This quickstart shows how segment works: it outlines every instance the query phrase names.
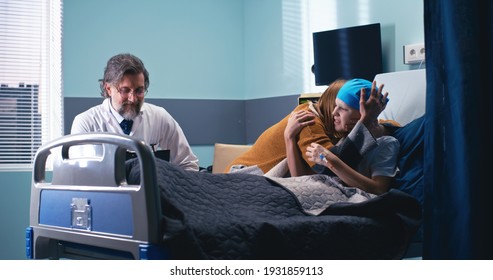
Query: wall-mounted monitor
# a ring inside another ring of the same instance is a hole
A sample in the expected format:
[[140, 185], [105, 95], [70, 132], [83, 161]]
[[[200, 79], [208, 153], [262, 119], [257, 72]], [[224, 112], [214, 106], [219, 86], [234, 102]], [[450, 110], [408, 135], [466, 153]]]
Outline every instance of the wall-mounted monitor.
[[315, 82], [316, 86], [327, 85], [339, 78], [347, 79], [356, 78], [363, 78], [372, 81], [377, 74], [383, 73], [382, 64], [381, 30], [379, 23], [371, 24], [344, 28], [313, 33], [314, 61], [313, 71], [315, 75]]

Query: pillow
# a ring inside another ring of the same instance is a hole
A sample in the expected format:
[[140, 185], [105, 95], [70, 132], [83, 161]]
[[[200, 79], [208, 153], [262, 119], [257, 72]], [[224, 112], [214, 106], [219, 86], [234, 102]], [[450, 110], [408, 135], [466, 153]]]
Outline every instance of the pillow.
[[392, 120], [396, 121], [403, 126], [421, 116], [425, 113], [426, 95], [426, 69], [420, 69], [416, 70], [400, 71], [379, 74], [374, 77], [378, 85], [384, 84], [383, 91], [389, 93], [389, 101], [384, 111], [380, 114], [379, 119]]
[[417, 199], [421, 205], [423, 205], [424, 197], [423, 167], [424, 165], [424, 116], [422, 116], [401, 127], [395, 128], [393, 135], [400, 143], [400, 148], [398, 166], [400, 170], [399, 174], [395, 178], [393, 187], [403, 191], [411, 195]]
[[236, 157], [245, 152], [252, 146], [248, 145], [230, 144], [221, 143], [215, 143], [214, 148], [214, 152], [212, 169], [212, 173], [226, 173], [226, 169]]

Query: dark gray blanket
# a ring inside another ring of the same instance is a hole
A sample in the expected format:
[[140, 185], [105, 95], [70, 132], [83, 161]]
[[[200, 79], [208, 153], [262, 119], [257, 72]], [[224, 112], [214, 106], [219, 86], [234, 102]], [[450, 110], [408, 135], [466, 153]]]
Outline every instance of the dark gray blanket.
[[[317, 216], [307, 215], [293, 193], [277, 183], [262, 176], [247, 174], [215, 174], [185, 171], [165, 161], [156, 160], [157, 176], [161, 199], [163, 219], [163, 246], [172, 258], [179, 259], [392, 259], [402, 257], [410, 238], [416, 231], [421, 221], [421, 211], [419, 203], [411, 196], [394, 189], [384, 194], [359, 203], [333, 203]], [[129, 173], [129, 183], [137, 183], [139, 179], [139, 167], [137, 161], [130, 161], [127, 166]]]

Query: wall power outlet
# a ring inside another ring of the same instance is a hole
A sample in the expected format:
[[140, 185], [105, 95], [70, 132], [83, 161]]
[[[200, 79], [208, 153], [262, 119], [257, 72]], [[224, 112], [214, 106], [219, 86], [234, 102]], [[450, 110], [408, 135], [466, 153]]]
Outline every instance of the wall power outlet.
[[425, 61], [425, 48], [424, 43], [420, 43], [416, 44], [404, 45], [403, 50], [404, 65], [405, 64], [415, 64], [424, 63]]

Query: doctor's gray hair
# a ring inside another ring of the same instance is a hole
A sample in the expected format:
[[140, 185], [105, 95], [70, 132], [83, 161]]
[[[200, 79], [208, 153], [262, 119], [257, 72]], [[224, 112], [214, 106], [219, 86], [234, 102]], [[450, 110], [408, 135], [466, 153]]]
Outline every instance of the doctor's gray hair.
[[116, 55], [109, 59], [105, 68], [104, 73], [104, 78], [101, 80], [99, 80], [100, 84], [101, 94], [103, 97], [108, 98], [109, 96], [105, 89], [105, 83], [108, 83], [117, 86], [120, 82], [125, 74], [136, 74], [143, 73], [144, 77], [145, 85], [144, 84], [146, 91], [149, 86], [149, 74], [144, 65], [142, 61], [137, 57], [131, 54], [126, 53]]

